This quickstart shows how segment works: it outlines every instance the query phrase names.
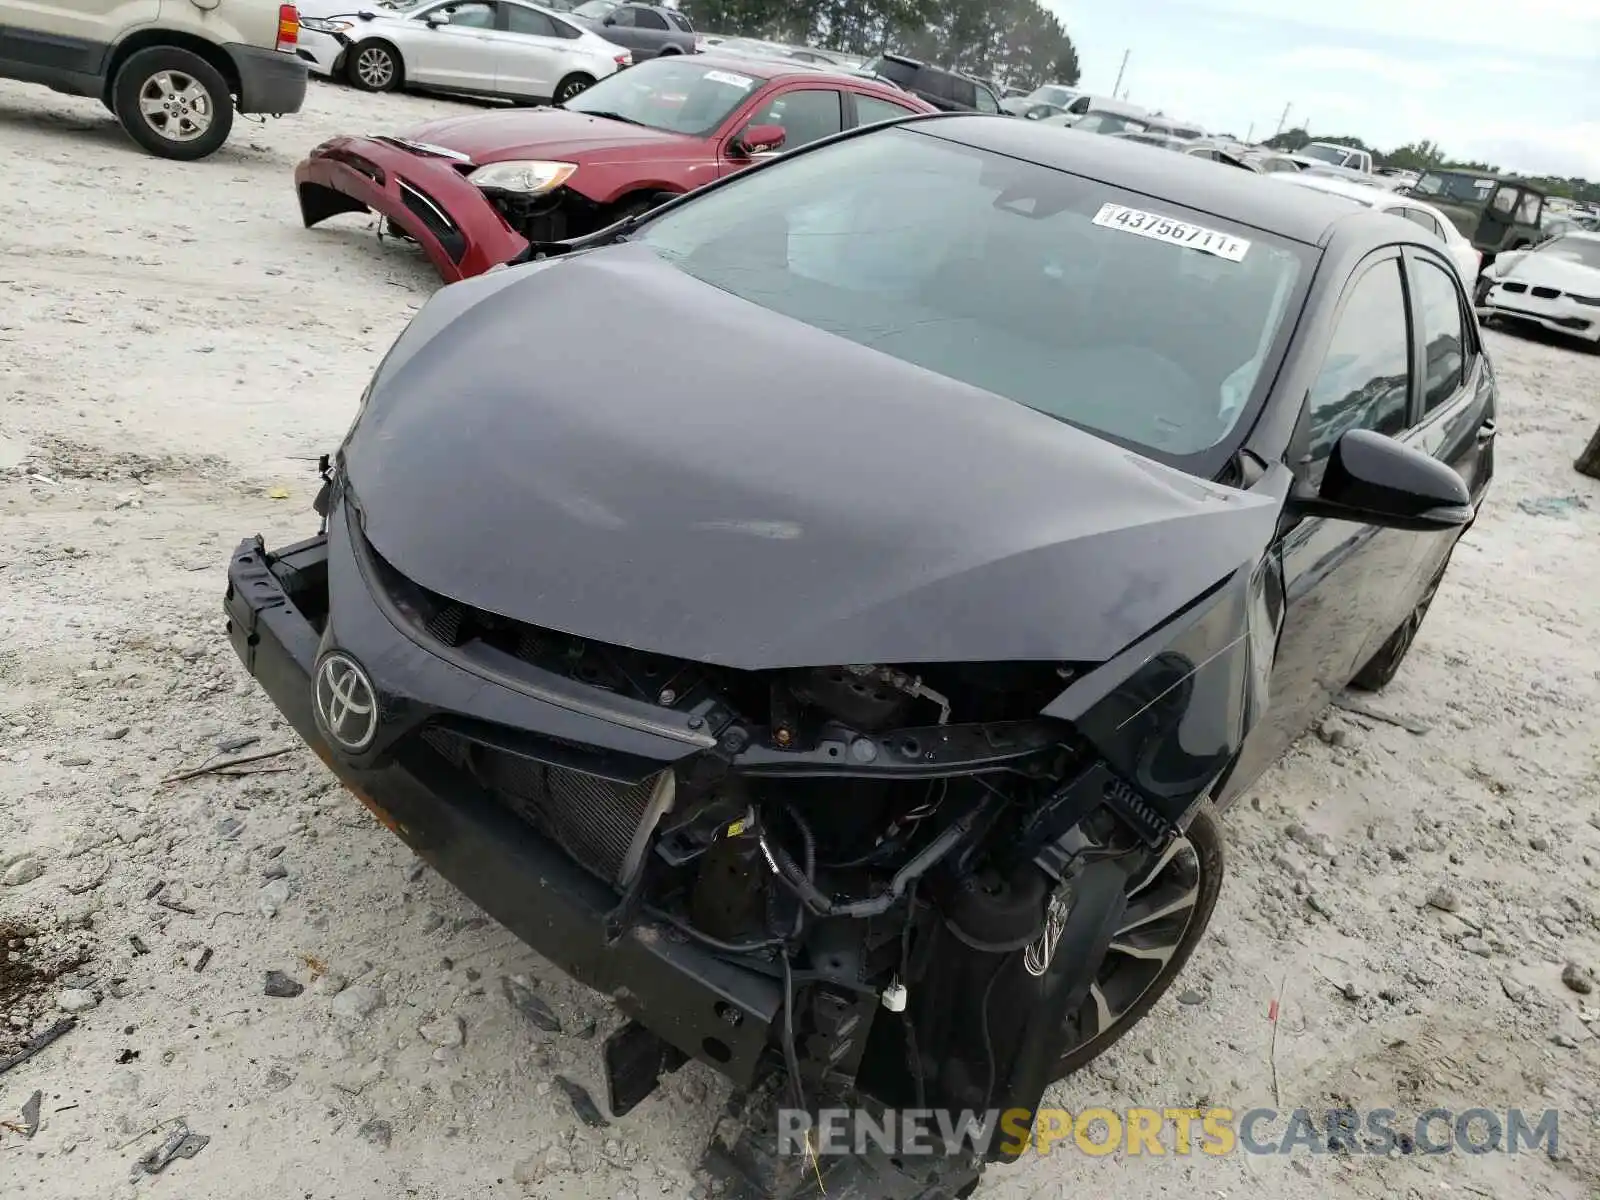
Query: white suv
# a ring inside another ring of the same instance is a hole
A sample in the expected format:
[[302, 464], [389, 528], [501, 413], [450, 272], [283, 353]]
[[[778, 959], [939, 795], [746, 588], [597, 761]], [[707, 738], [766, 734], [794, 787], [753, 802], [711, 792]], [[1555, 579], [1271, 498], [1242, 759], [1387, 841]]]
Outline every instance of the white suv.
[[131, 137], [149, 152], [172, 159], [195, 160], [210, 155], [227, 140], [235, 111], [279, 115], [299, 111], [306, 91], [306, 67], [294, 54], [299, 33], [296, 6], [267, 0], [0, 0], [0, 76], [44, 85], [62, 93], [98, 98], [116, 115]]

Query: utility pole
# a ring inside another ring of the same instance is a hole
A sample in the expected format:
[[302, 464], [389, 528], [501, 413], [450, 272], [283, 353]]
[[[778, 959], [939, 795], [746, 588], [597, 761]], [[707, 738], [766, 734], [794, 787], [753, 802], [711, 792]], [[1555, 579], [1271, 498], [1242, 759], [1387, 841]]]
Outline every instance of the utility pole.
[[1248, 146], [1253, 144], [1253, 136], [1254, 122], [1252, 121], [1248, 128], [1245, 142]]
[[1112, 92], [1113, 98], [1121, 94], [1121, 86], [1124, 74], [1130, 55], [1131, 49], [1125, 51], [1123, 56]]
[[1276, 131], [1274, 137], [1282, 133], [1287, 122], [1288, 116], [1292, 106], [1292, 102], [1286, 104], [1282, 114]]

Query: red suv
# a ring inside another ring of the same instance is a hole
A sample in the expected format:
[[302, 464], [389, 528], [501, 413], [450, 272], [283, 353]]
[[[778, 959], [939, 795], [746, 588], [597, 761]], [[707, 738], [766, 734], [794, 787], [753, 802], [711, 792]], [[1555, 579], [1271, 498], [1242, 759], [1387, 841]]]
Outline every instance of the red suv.
[[427, 124], [404, 137], [338, 137], [319, 145], [294, 173], [306, 226], [342, 212], [372, 210], [388, 218], [391, 228], [418, 242], [447, 282], [478, 274], [524, 251], [529, 241], [559, 240], [597, 230], [772, 155], [851, 128], [934, 111], [931, 105], [885, 83], [804, 65], [698, 54], [655, 59], [608, 77], [559, 107], [471, 114]]

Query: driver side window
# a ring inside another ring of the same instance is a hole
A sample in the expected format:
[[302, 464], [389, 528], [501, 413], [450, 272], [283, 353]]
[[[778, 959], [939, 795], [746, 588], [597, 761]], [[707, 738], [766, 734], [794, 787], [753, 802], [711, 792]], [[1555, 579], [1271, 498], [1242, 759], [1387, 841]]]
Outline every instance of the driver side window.
[[492, 5], [474, 0], [465, 0], [465, 2], [445, 5], [430, 10], [425, 14], [428, 21], [442, 20], [455, 27], [491, 30], [495, 27], [495, 13]]
[[1512, 214], [1516, 205], [1517, 193], [1514, 188], [1502, 187], [1495, 192], [1491, 200], [1491, 207], [1495, 212], [1508, 217]]
[[745, 128], [756, 125], [776, 125], [784, 128], [786, 136], [781, 150], [789, 151], [842, 130], [842, 95], [839, 91], [808, 89], [782, 93], [758, 111]]
[[615, 27], [631, 28], [637, 26], [635, 10], [622, 6], [613, 10], [608, 16], [608, 22]]
[[1541, 197], [1535, 193], [1524, 193], [1518, 207], [1516, 219], [1518, 223], [1533, 225], [1538, 224], [1541, 204]]
[[1349, 288], [1324, 363], [1309, 396], [1309, 457], [1317, 474], [1342, 434], [1357, 427], [1395, 436], [1406, 429], [1411, 375], [1409, 317], [1399, 260], [1395, 257], [1370, 266]]

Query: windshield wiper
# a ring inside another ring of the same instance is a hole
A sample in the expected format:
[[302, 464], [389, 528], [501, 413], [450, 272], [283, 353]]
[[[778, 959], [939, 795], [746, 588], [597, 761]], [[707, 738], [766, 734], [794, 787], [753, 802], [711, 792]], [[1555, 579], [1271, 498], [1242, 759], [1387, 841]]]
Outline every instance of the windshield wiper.
[[573, 111], [580, 111], [584, 114], [617, 121], [637, 126], [645, 126], [644, 122], [634, 119], [612, 111], [582, 110], [569, 110]]

